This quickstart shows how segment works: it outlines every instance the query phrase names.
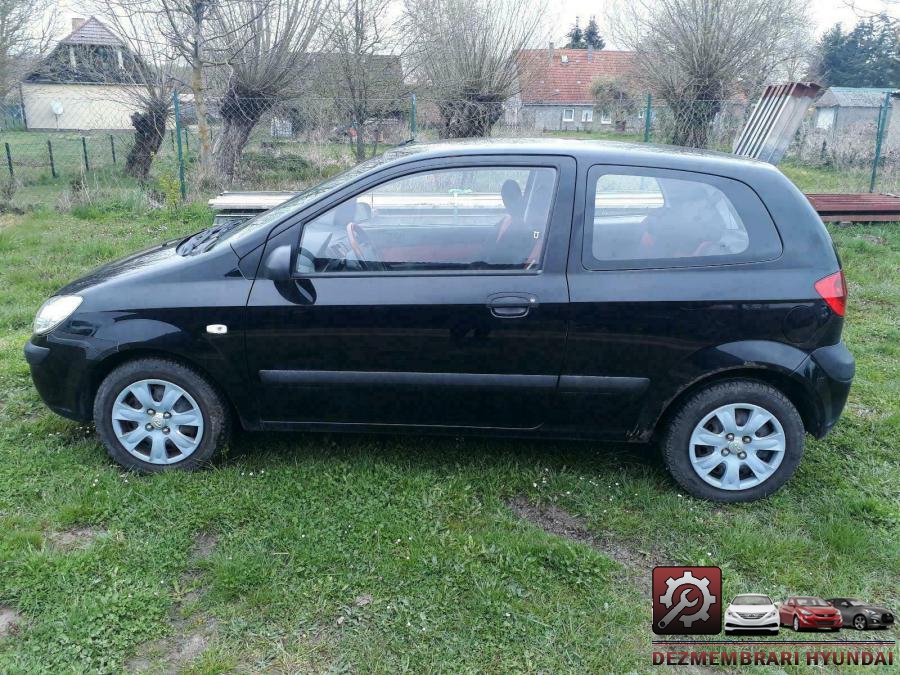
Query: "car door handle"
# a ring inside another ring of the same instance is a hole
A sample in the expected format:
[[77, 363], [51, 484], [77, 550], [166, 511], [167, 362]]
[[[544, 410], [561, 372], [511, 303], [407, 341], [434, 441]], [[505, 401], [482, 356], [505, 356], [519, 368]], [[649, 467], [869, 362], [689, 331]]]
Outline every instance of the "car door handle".
[[534, 296], [526, 295], [497, 295], [490, 298], [488, 303], [492, 316], [499, 318], [521, 318], [527, 316], [531, 309], [537, 305], [537, 300]]

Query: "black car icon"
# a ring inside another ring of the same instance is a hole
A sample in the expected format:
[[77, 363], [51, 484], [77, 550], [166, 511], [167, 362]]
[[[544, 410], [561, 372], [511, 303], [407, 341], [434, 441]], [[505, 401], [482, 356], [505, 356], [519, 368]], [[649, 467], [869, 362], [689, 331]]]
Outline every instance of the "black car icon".
[[886, 628], [894, 624], [894, 615], [889, 609], [872, 605], [864, 601], [853, 598], [834, 598], [827, 601], [839, 610], [843, 618], [845, 626], [852, 626], [858, 630], [863, 630], [877, 628]]

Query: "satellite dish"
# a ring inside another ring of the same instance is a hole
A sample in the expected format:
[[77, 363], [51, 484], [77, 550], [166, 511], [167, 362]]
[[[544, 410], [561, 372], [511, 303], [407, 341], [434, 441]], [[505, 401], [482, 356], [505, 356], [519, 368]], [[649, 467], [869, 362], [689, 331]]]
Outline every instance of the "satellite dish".
[[64, 109], [62, 103], [58, 101], [51, 101], [51, 109], [56, 118], [56, 127], [59, 131], [59, 118], [63, 113]]

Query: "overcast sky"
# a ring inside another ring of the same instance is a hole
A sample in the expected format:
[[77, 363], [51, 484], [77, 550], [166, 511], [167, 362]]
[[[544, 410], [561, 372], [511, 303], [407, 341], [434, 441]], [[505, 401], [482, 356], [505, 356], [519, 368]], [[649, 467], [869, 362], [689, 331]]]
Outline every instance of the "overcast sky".
[[[892, 8], [882, 0], [810, 0], [810, 14], [813, 21], [817, 37], [836, 23], [841, 22], [846, 29], [852, 27], [861, 15], [886, 11], [895, 15], [900, 9], [896, 3]], [[607, 3], [602, 0], [550, 0], [550, 5], [557, 16], [553, 22], [558, 27], [554, 34], [554, 39], [561, 41], [569, 28], [575, 21], [576, 16], [580, 18], [582, 28], [592, 13], [596, 15], [601, 27], [601, 34], [604, 34], [603, 25], [605, 8]], [[851, 5], [855, 6], [855, 12]]]

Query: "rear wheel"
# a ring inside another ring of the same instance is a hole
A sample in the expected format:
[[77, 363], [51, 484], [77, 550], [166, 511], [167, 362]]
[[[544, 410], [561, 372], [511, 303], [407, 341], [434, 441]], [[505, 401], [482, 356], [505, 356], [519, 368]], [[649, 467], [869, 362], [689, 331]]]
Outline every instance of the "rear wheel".
[[195, 469], [208, 462], [218, 449], [226, 443], [230, 427], [229, 411], [221, 394], [199, 373], [183, 364], [165, 359], [145, 358], [125, 363], [112, 371], [102, 382], [95, 399], [94, 416], [97, 431], [110, 456], [119, 464], [129, 469], [149, 473], [172, 469]]
[[667, 467], [677, 483], [694, 496], [718, 502], [739, 502], [756, 500], [770, 495], [782, 486], [795, 471], [802, 457], [805, 433], [802, 420], [795, 407], [781, 391], [765, 383], [749, 380], [735, 380], [710, 385], [691, 395], [677, 410], [662, 440], [662, 453]]

